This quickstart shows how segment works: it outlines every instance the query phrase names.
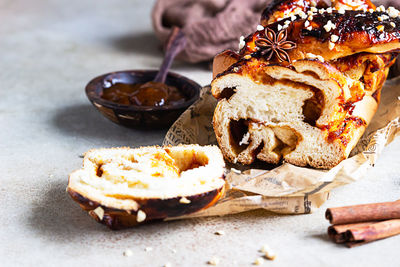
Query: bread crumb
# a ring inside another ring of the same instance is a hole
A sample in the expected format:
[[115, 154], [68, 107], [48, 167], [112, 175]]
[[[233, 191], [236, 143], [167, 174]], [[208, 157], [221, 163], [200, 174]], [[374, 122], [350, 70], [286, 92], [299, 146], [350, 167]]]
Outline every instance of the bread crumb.
[[145, 250], [147, 252], [151, 251], [154, 249], [151, 247], [146, 247]]
[[133, 254], [132, 250], [128, 249], [126, 249], [123, 253], [124, 256], [127, 257], [131, 257]]
[[244, 145], [242, 144], [247, 145], [249, 144], [250, 133], [248, 132], [241, 138], [243, 139], [239, 142], [239, 146]]
[[100, 220], [103, 220], [104, 215], [104, 211], [101, 206], [98, 206], [97, 208], [92, 211], [97, 215]]
[[263, 265], [264, 263], [264, 259], [260, 257], [259, 257], [255, 260], [254, 265]]
[[141, 210], [140, 209], [137, 213], [137, 222], [143, 222], [146, 218], [146, 213]]
[[274, 251], [270, 249], [271, 248], [267, 245], [263, 245], [260, 251], [263, 253], [264, 253], [265, 258], [266, 258], [270, 260], [274, 260], [276, 257], [276, 255]]
[[181, 197], [179, 201], [179, 202], [183, 204], [187, 204], [191, 203], [191, 201], [185, 197]]
[[218, 230], [220, 231], [216, 231], [215, 234], [216, 235], [225, 235], [225, 232], [222, 230]]
[[220, 259], [216, 257], [214, 257], [208, 261], [208, 264], [211, 265], [215, 266], [219, 264], [220, 263]]

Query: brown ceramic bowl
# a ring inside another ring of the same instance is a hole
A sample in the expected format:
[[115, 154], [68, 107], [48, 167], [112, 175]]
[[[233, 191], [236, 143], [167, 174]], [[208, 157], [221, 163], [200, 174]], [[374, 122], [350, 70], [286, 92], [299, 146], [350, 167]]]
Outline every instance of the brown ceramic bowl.
[[108, 88], [112, 83], [127, 83], [131, 84], [148, 82], [153, 80], [158, 71], [152, 70], [128, 70], [108, 73], [95, 78], [88, 83], [86, 87], [86, 92], [87, 96], [91, 102], [105, 117], [118, 124], [133, 128], [163, 128], [168, 127], [191, 105], [199, 98], [201, 86], [192, 80], [172, 72], [169, 72], [166, 79], [166, 84], [178, 88], [187, 100], [182, 104], [170, 106], [152, 107], [145, 107], [129, 105], [122, 105], [100, 98], [104, 88]]

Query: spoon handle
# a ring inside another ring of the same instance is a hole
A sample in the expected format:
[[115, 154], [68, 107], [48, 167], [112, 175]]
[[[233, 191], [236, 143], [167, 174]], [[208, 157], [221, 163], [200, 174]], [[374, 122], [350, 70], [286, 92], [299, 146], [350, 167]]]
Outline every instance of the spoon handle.
[[173, 61], [177, 54], [181, 52], [184, 48], [186, 44], [186, 38], [183, 32], [180, 28], [175, 26], [173, 28], [168, 40], [166, 47], [166, 53], [163, 61], [160, 67], [160, 69], [155, 78], [154, 77], [154, 82], [156, 82], [165, 83], [166, 77], [168, 73], [168, 71]]

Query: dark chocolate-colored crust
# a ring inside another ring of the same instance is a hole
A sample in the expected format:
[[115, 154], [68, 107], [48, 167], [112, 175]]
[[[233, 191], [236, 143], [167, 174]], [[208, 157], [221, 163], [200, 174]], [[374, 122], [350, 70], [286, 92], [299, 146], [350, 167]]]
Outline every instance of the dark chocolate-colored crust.
[[[329, 13], [319, 14], [313, 17], [313, 24], [319, 25], [311, 31], [304, 29], [300, 32], [302, 36], [311, 36], [323, 41], [327, 41], [333, 33], [334, 34], [340, 37], [338, 43], [342, 43], [355, 38], [366, 37], [371, 45], [389, 42], [400, 39], [400, 33], [399, 29], [400, 21], [400, 17], [395, 18], [391, 18], [381, 21], [378, 18], [383, 15], [388, 15], [384, 12], [372, 12], [374, 13], [359, 11], [348, 11], [344, 14], [341, 14], [336, 11]], [[336, 25], [337, 28], [328, 33], [324, 30], [323, 26], [326, 25], [329, 20]], [[380, 32], [377, 27], [381, 25], [384, 26], [384, 31]], [[395, 22], [396, 27], [391, 26], [390, 22]]]
[[[383, 15], [388, 15], [384, 12], [376, 12], [351, 11], [347, 10], [345, 14], [341, 14], [334, 10], [332, 13], [317, 14], [313, 16], [313, 20], [311, 21], [313, 28], [311, 31], [307, 30], [304, 26], [304, 20], [297, 16], [297, 20], [290, 24], [288, 31], [288, 40], [298, 43], [308, 43], [310, 38], [315, 39], [321, 42], [325, 42], [329, 40], [332, 35], [336, 35], [340, 38], [335, 44], [339, 44], [356, 40], [362, 43], [367, 43], [370, 45], [383, 44], [395, 41], [399, 42], [400, 38], [400, 17], [386, 19], [380, 22], [378, 18]], [[290, 22], [291, 18], [287, 18], [267, 26], [276, 32], [279, 25], [284, 25], [285, 20]], [[331, 21], [337, 28], [327, 32], [324, 28], [328, 21]], [[377, 27], [381, 25], [385, 27], [383, 32], [379, 31]], [[391, 22], [395, 23], [396, 27], [391, 26]], [[248, 37], [246, 41], [252, 39]]]
[[[134, 199], [138, 204], [138, 210], [125, 210], [112, 208], [104, 206], [97, 202], [91, 200], [70, 188], [66, 190], [75, 202], [76, 201], [85, 211], [88, 211], [90, 216], [94, 218], [97, 222], [101, 223], [113, 230], [118, 230], [132, 227], [147, 222], [158, 220], [162, 220], [169, 217], [176, 217], [195, 212], [213, 205], [224, 195], [225, 187], [223, 187], [204, 193], [185, 197], [191, 201], [187, 204], [180, 203], [181, 197], [177, 197], [168, 199]], [[142, 223], [137, 222], [137, 213], [139, 209], [146, 214], [146, 219]], [[98, 207], [101, 207], [104, 211], [104, 217], [101, 219], [92, 211]]]

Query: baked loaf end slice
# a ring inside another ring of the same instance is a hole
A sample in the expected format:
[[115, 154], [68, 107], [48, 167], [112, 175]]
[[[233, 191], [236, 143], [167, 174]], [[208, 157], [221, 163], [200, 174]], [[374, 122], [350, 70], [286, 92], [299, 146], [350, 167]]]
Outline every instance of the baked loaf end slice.
[[[318, 168], [330, 168], [336, 165], [348, 155], [366, 128], [377, 108], [377, 100], [373, 95], [376, 90], [366, 91], [364, 86], [356, 81], [350, 83], [351, 79], [345, 76], [330, 64], [321, 62], [317, 60], [302, 60], [294, 62], [291, 68], [275, 65], [265, 66], [261, 68], [254, 67], [260, 63], [256, 58], [241, 66], [237, 66], [236, 72], [227, 72], [215, 79], [212, 83], [212, 91], [215, 97], [220, 99], [214, 113], [214, 128], [218, 142], [225, 157], [231, 161], [250, 165], [256, 158], [274, 164], [278, 163], [283, 159], [288, 162], [301, 166], [307, 165]], [[364, 96], [361, 101], [352, 102], [360, 93]]]
[[224, 163], [222, 155], [217, 146], [182, 145], [174, 147], [156, 147], [97, 149], [86, 152], [83, 162], [83, 168], [70, 174], [67, 191], [74, 200], [95, 219], [113, 229], [120, 229], [134, 226], [140, 223], [170, 217], [179, 216], [194, 212], [212, 205], [224, 194]]

